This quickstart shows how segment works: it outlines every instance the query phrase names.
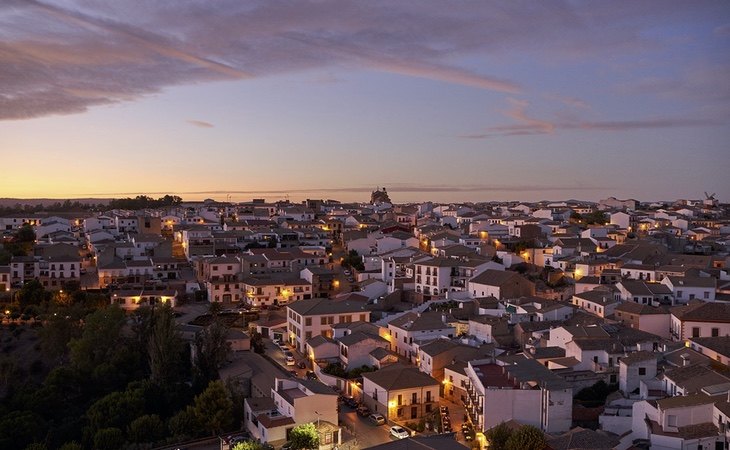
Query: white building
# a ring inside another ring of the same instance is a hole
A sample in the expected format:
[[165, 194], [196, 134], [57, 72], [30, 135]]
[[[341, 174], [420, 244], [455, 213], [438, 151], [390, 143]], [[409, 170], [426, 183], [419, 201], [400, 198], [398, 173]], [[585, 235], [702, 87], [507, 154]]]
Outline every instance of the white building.
[[572, 418], [572, 388], [561, 378], [533, 359], [524, 359], [513, 364], [503, 366], [495, 364], [490, 359], [470, 361], [465, 371], [469, 379], [466, 388], [467, 394], [466, 411], [478, 431], [485, 431], [503, 422], [514, 420], [523, 424], [533, 425], [548, 433], [564, 432], [570, 429]]
[[717, 302], [707, 302], [695, 300], [686, 305], [680, 306], [676, 306], [670, 309], [671, 317], [671, 335], [673, 340], [682, 341], [692, 338], [701, 337], [707, 337], [726, 336], [730, 335], [730, 304]]
[[417, 356], [416, 345], [443, 337], [453, 338], [455, 334], [455, 328], [445, 323], [441, 314], [437, 312], [428, 312], [424, 313], [408, 312], [388, 323], [388, 329], [391, 340], [392, 350], [412, 362], [416, 362]]
[[349, 323], [357, 321], [370, 322], [370, 311], [366, 309], [367, 298], [356, 294], [351, 294], [342, 299], [332, 299], [316, 298], [297, 301], [287, 305], [287, 335], [285, 339], [301, 353], [305, 353], [307, 341], [316, 336], [320, 335], [330, 338], [334, 336], [333, 325], [343, 323]]
[[712, 277], [681, 277], [667, 276], [660, 282], [671, 290], [673, 294], [676, 303], [686, 303], [694, 299], [699, 299], [705, 301], [715, 301], [717, 285], [717, 279]]

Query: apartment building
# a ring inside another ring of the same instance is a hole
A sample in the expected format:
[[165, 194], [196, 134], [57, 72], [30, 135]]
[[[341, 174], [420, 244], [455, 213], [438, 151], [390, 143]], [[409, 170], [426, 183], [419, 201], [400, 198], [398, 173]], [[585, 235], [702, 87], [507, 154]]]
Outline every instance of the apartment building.
[[371, 411], [382, 414], [388, 420], [399, 422], [417, 420], [438, 409], [440, 396], [439, 397], [440, 382], [432, 377], [420, 371], [416, 368], [399, 364], [393, 364], [377, 371], [363, 373], [362, 391], [358, 393], [364, 403]]
[[407, 359], [413, 363], [417, 363], [418, 354], [416, 350], [416, 346], [443, 337], [453, 338], [455, 334], [455, 328], [445, 323], [442, 314], [437, 312], [427, 312], [423, 313], [411, 312], [407, 312], [399, 317], [388, 322], [388, 329], [391, 340], [392, 348], [397, 354]]
[[340, 299], [332, 299], [316, 298], [296, 301], [287, 305], [287, 341], [301, 353], [305, 353], [307, 341], [316, 336], [321, 335], [329, 338], [333, 338], [333, 325], [341, 323], [349, 323], [357, 321], [370, 322], [370, 312], [367, 308], [367, 298], [356, 294], [351, 294]]
[[465, 369], [468, 379], [466, 386], [467, 399], [466, 410], [471, 420], [479, 431], [485, 431], [501, 423], [512, 420], [537, 427], [547, 433], [565, 432], [570, 429], [572, 421], [573, 390], [563, 379], [533, 359], [516, 360], [512, 365], [497, 365], [492, 358], [480, 360], [470, 361]]

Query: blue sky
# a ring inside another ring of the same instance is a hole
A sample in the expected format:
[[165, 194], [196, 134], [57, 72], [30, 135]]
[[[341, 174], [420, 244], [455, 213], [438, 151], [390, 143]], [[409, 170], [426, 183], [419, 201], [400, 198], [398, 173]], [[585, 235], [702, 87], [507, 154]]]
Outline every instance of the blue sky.
[[284, 198], [326, 197], [362, 201], [375, 186], [388, 186], [394, 201], [530, 200], [572, 198], [595, 200], [609, 195], [647, 199], [699, 198], [708, 189], [725, 201], [730, 197], [730, 131], [730, 3], [653, 1], [577, 2], [401, 2], [161, 1], [141, 8], [139, 2], [75, 0], [41, 1], [13, 0], [0, 4], [0, 141], [5, 169], [0, 181], [0, 197], [68, 197], [176, 193], [186, 198]]

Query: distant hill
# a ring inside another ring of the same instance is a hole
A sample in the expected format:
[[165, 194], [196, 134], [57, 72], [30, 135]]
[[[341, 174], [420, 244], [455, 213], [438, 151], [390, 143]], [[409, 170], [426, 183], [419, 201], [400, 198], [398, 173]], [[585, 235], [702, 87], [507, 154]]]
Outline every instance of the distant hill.
[[109, 198], [71, 198], [67, 199], [63, 198], [57, 199], [42, 198], [30, 199], [8, 198], [0, 198], [0, 207], [12, 207], [18, 204], [35, 206], [39, 204], [46, 206], [52, 205], [59, 202], [63, 203], [66, 200], [70, 200], [71, 202], [75, 202], [95, 204], [107, 204], [113, 199]]

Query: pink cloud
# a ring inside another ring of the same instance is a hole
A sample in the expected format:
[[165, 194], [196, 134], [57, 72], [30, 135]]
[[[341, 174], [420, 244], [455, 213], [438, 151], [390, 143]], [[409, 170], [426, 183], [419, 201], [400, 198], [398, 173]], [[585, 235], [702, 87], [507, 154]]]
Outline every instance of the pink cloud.
[[213, 128], [214, 126], [213, 124], [205, 121], [191, 119], [186, 121], [188, 123], [194, 126], [201, 128]]
[[[674, 2], [657, 7], [653, 2], [553, 3], [522, 1], [494, 3], [464, 2], [455, 7], [445, 7], [441, 1], [371, 3], [339, 0], [299, 2], [220, 0], [178, 0], [170, 2], [149, 2], [143, 9], [130, 2], [93, 2], [85, 0], [67, 0], [53, 4], [34, 0], [0, 1], [0, 120], [22, 119], [54, 114], [80, 113], [93, 106], [133, 100], [178, 85], [253, 78], [315, 69], [325, 71], [334, 68], [366, 68], [514, 95], [529, 91], [530, 76], [519, 82], [510, 78], [509, 60], [514, 54], [530, 56], [550, 64], [568, 59], [608, 64], [604, 56], [633, 56], [669, 46], [645, 32], [647, 27], [674, 21], [697, 9], [693, 2]], [[541, 132], [550, 132], [550, 124], [531, 117], [515, 108], [514, 119]], [[484, 63], [479, 70], [455, 63], [463, 57], [478, 57]], [[581, 109], [580, 101], [565, 95], [555, 99]], [[702, 11], [724, 10], [709, 4]], [[724, 36], [724, 25], [714, 32]], [[653, 21], [636, 20], [650, 15]], [[504, 130], [521, 134], [526, 130]]]

